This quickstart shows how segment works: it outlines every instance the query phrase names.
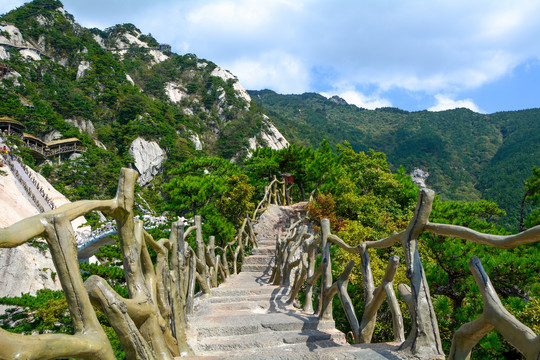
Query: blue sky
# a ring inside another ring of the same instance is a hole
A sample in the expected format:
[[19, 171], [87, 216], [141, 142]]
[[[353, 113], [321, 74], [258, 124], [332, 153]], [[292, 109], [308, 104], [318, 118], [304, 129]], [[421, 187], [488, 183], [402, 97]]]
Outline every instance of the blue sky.
[[[338, 95], [360, 107], [371, 108], [392, 106], [411, 111], [428, 109], [434, 111], [458, 107], [466, 107], [484, 113], [540, 107], [540, 1], [532, 0], [466, 0], [430, 1], [416, 0], [201, 0], [63, 0], [64, 7], [82, 26], [104, 28], [123, 23], [132, 22], [144, 33], [150, 33], [160, 42], [169, 43], [176, 53], [193, 53], [231, 71], [246, 89], [270, 89], [283, 94], [317, 92], [327, 96]], [[22, 0], [1, 0], [0, 14], [23, 4]]]

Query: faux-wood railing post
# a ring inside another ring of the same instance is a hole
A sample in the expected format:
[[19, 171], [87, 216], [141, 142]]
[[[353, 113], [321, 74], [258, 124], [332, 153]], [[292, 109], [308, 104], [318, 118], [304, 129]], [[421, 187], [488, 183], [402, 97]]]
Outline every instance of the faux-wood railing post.
[[401, 345], [400, 350], [407, 350], [416, 356], [426, 358], [444, 358], [437, 321], [431, 299], [429, 288], [419, 255], [418, 248], [418, 237], [422, 233], [430, 215], [435, 193], [431, 190], [422, 188], [419, 192], [418, 201], [414, 216], [405, 232], [401, 237], [401, 241], [405, 254], [407, 270], [406, 275], [410, 281], [413, 306], [410, 310], [411, 314], [412, 328], [410, 333], [405, 342]]
[[[328, 237], [330, 233], [330, 223], [328, 219], [322, 219], [321, 222], [322, 255], [322, 261], [321, 266], [323, 267], [320, 302], [325, 298], [325, 294], [331, 287], [333, 282], [331, 269], [330, 248], [330, 244], [328, 240]], [[323, 304], [319, 317], [322, 320], [332, 320], [332, 305], [333, 301], [331, 298], [329, 301]]]
[[171, 328], [173, 335], [177, 340], [179, 353], [190, 353], [191, 351], [187, 345], [185, 330], [187, 320], [186, 317], [186, 299], [187, 291], [185, 255], [184, 226], [183, 221], [172, 222], [171, 236], [170, 234], [171, 250], [171, 299], [170, 303], [171, 309]]

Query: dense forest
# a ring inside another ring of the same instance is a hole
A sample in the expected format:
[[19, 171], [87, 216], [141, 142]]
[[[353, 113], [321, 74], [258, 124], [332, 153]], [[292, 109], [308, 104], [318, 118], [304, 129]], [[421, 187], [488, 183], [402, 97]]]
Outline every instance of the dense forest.
[[[347, 140], [355, 151], [367, 151], [371, 149], [385, 153], [393, 172], [403, 165], [408, 174], [417, 167], [428, 172], [427, 186], [437, 191], [443, 199], [458, 201], [468, 201], [484, 199], [497, 202], [508, 214], [500, 222], [511, 230], [517, 230], [520, 216], [521, 202], [525, 193], [525, 180], [532, 175], [532, 168], [540, 166], [540, 109], [484, 114], [475, 113], [467, 109], [457, 109], [438, 112], [423, 111], [409, 112], [393, 108], [370, 110], [359, 108], [336, 97], [328, 99], [318, 94], [310, 93], [299, 95], [281, 95], [269, 90], [259, 91], [250, 91], [252, 98], [260, 103], [271, 115], [274, 122], [280, 131], [293, 142], [316, 148], [324, 138], [333, 146]], [[530, 213], [531, 207], [524, 210]]]
[[[271, 91], [251, 91], [252, 102], [241, 96], [234, 78], [226, 80], [213, 74], [218, 65], [191, 54], [178, 55], [168, 51], [155, 53], [159, 41], [128, 23], [103, 30], [82, 28], [57, 0], [36, 0], [0, 17], [0, 37], [9, 38], [8, 26], [16, 26], [25, 40], [43, 50], [39, 59], [26, 57], [14, 46], [6, 47], [3, 61], [11, 71], [0, 80], [0, 115], [15, 118], [37, 137], [57, 131], [65, 138], [78, 137], [88, 149], [81, 157], [57, 164], [37, 161], [22, 146], [18, 152], [29, 165], [42, 174], [71, 200], [111, 198], [115, 193], [119, 169], [133, 163], [127, 148], [139, 136], [156, 141], [168, 154], [162, 172], [149, 185], [135, 189], [156, 213], [173, 218], [203, 216], [205, 235], [215, 235], [218, 247], [233, 239], [245, 213], [253, 211], [270, 179], [290, 172], [294, 179], [292, 194], [294, 201], [313, 199], [308, 208], [316, 227], [320, 218], [330, 218], [333, 232], [352, 245], [383, 238], [406, 227], [413, 214], [419, 190], [407, 173], [418, 167], [430, 173], [427, 183], [438, 193], [430, 220], [459, 225], [492, 234], [508, 234], [540, 224], [540, 110], [536, 109], [485, 115], [462, 109], [439, 112], [408, 112], [392, 108], [367, 110], [316, 94], [279, 95]], [[536, 333], [540, 333], [539, 243], [508, 250], [500, 250], [434, 235], [423, 235], [421, 253], [446, 353], [454, 331], [481, 313], [482, 299], [467, 267], [470, 256], [479, 256], [506, 308]], [[44, 290], [35, 295], [0, 299], [0, 303], [11, 305], [17, 309], [0, 316], [2, 327], [15, 333], [74, 332], [63, 293]], [[117, 293], [128, 298], [118, 245], [106, 245], [96, 254], [101, 264], [80, 264], [84, 280], [94, 273], [104, 277]], [[509, 359], [521, 356], [494, 331], [482, 340], [472, 355], [477, 359]], [[270, 120], [293, 145], [279, 151], [265, 146], [249, 152], [249, 138], [263, 146], [261, 135]], [[378, 250], [371, 260], [375, 278], [381, 278], [390, 255], [402, 253], [399, 247]], [[392, 340], [389, 310], [381, 309], [373, 343]], [[358, 313], [363, 306], [360, 268], [355, 267], [348, 289]], [[99, 318], [120, 360], [125, 355], [106, 317]], [[334, 276], [340, 275], [352, 255], [335, 250]], [[340, 330], [350, 330], [340, 305], [336, 300], [334, 314]], [[173, 102], [166, 90], [171, 82], [184, 93], [182, 100]], [[167, 236], [167, 225], [148, 231], [157, 239]], [[408, 281], [402, 265], [396, 277], [396, 284]], [[90, 133], [73, 124], [77, 121], [93, 125]], [[195, 150], [194, 134], [205, 144], [203, 150]], [[98, 215], [87, 219], [96, 226]]]

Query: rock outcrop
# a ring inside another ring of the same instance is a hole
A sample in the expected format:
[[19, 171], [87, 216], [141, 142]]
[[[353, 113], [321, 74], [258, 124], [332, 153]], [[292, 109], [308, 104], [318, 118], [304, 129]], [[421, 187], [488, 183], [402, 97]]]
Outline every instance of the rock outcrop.
[[139, 175], [138, 183], [143, 186], [149, 183], [155, 176], [161, 172], [163, 163], [166, 158], [166, 152], [154, 141], [149, 142], [139, 137], [133, 141], [129, 149], [129, 153], [134, 159], [134, 165], [140, 176]]
[[169, 82], [165, 84], [165, 92], [170, 100], [175, 103], [179, 103], [180, 101], [188, 96], [187, 91], [180, 83], [174, 82]]
[[236, 77], [228, 71], [218, 66], [212, 71], [211, 76], [219, 77], [225, 81], [234, 80], [233, 87], [236, 92], [238, 97], [242, 98], [249, 105], [251, 101], [251, 98], [247, 92], [243, 87], [238, 81]]
[[196, 148], [194, 149], [199, 151], [203, 149], [203, 145], [201, 140], [198, 134], [191, 132], [189, 136], [190, 141], [191, 140], [195, 147]]
[[18, 247], [12, 248], [0, 249], [0, 297], [15, 297], [25, 293], [34, 294], [41, 289], [45, 289], [60, 290], [61, 288], [51, 256], [48, 250], [32, 246], [27, 244], [24, 244]]
[[256, 136], [248, 139], [249, 147], [247, 157], [250, 158], [254, 150], [261, 147], [267, 146], [275, 150], [280, 150], [289, 146], [289, 143], [276, 127], [271, 123], [268, 117], [264, 115], [265, 120], [264, 125], [259, 135], [262, 139], [264, 143], [259, 143]]
[[269, 121], [268, 122], [268, 117], [265, 116], [267, 121], [265, 123], [267, 129], [261, 132], [262, 138], [266, 141], [266, 145], [271, 148], [275, 150], [279, 150], [288, 147], [289, 143], [276, 127]]
[[61, 132], [57, 130], [54, 130], [48, 133], [43, 136], [43, 141], [46, 143], [48, 143], [58, 139], [60, 139], [62, 138], [62, 134]]
[[0, 31], [5, 32], [7, 36], [0, 35], [0, 44], [5, 44], [9, 46], [18, 47], [32, 47], [32, 45], [24, 39], [19, 29], [15, 26], [11, 24], [7, 24], [0, 26]]
[[340, 97], [336, 95], [334, 96], [332, 96], [329, 100], [339, 105], [348, 105], [347, 101]]
[[91, 136], [95, 134], [95, 128], [92, 122], [93, 121], [76, 118], [78, 119], [66, 119], [65, 121], [73, 125], [78, 128], [81, 133], [85, 133]]
[[[5, 24], [0, 26], [0, 45], [4, 50], [0, 54], [4, 58], [9, 58], [9, 51], [6, 51], [6, 47], [13, 47], [19, 49], [19, 52], [23, 57], [28, 58], [35, 60], [41, 60], [40, 50], [35, 48], [34, 45], [24, 39], [19, 29], [15, 26], [11, 24]], [[5, 33], [6, 35], [1, 34]]]
[[421, 188], [423, 188], [427, 187], [426, 185], [426, 181], [429, 176], [429, 173], [419, 168], [415, 168], [410, 174], [412, 182], [416, 184]]
[[91, 69], [90, 63], [87, 61], [81, 61], [78, 67], [76, 78], [77, 79], [79, 79], [84, 76], [85, 72], [90, 69]]

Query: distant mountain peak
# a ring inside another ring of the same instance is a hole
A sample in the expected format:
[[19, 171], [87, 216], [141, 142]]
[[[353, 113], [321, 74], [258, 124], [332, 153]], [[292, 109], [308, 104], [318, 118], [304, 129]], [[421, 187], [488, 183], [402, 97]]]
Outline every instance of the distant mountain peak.
[[344, 99], [336, 95], [333, 95], [329, 100], [339, 105], [348, 105], [347, 101]]

